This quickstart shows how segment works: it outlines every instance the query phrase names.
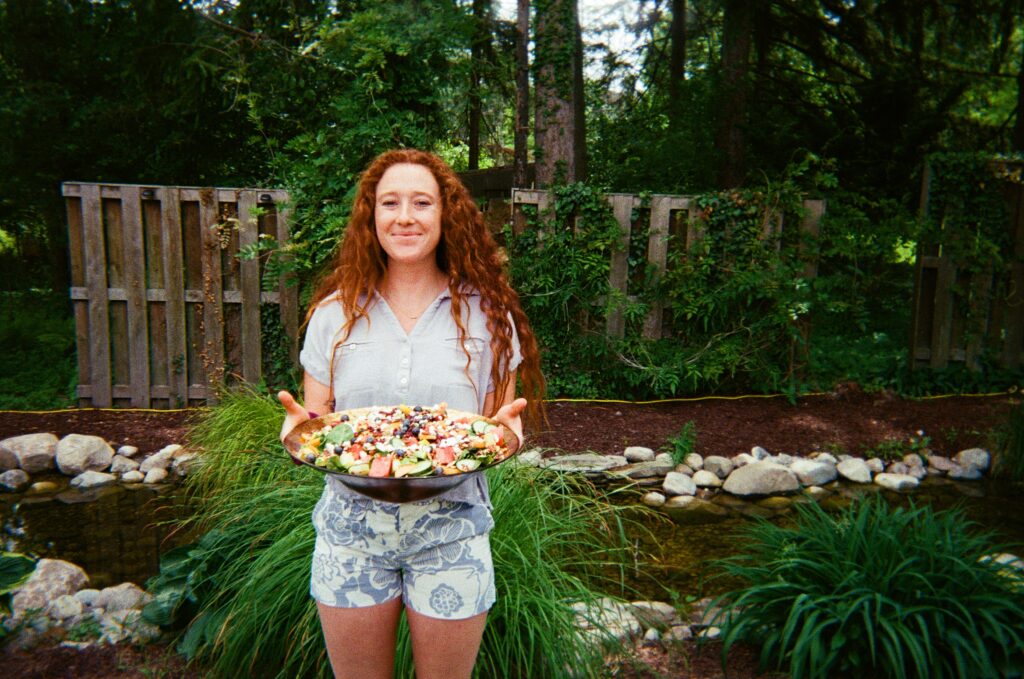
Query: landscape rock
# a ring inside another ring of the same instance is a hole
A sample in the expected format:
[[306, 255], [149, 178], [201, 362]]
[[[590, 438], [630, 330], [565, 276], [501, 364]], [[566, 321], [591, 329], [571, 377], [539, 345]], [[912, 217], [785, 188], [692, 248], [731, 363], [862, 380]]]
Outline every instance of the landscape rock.
[[70, 594], [64, 594], [50, 602], [47, 612], [53, 619], [62, 620], [76, 616], [80, 616], [84, 610], [83, 603]]
[[641, 500], [644, 505], [657, 508], [662, 506], [666, 502], [666, 497], [661, 493], [652, 491], [644, 494]]
[[663, 640], [669, 642], [687, 641], [693, 638], [693, 633], [691, 627], [688, 625], [673, 625], [667, 633], [663, 636]]
[[122, 474], [139, 468], [140, 463], [128, 457], [119, 454], [114, 456], [110, 466], [110, 472], [116, 474]]
[[0, 489], [10, 492], [20, 492], [29, 486], [31, 482], [29, 475], [23, 469], [10, 469], [0, 474]]
[[62, 560], [44, 558], [37, 563], [35, 569], [27, 582], [13, 591], [12, 610], [14, 617], [20, 617], [29, 609], [43, 609], [52, 601], [63, 595], [73, 594], [84, 586], [88, 581], [88, 577], [83, 569], [76, 565]]
[[924, 467], [924, 462], [921, 456], [916, 453], [910, 453], [903, 456], [902, 461], [908, 468], [920, 467]]
[[[722, 486], [722, 481], [717, 474], [707, 470], [701, 470], [694, 473], [691, 481], [696, 487], [711, 488], [717, 488]], [[706, 459], [704, 463], [708, 463]]]
[[634, 615], [644, 626], [661, 630], [669, 628], [676, 619], [676, 611], [670, 604], [659, 601], [634, 601], [629, 604], [629, 608]]
[[971, 465], [963, 466], [959, 464], [955, 464], [953, 468], [947, 473], [948, 478], [956, 480], [977, 480], [982, 479], [983, 475], [981, 468]]
[[114, 483], [118, 480], [115, 475], [103, 472], [95, 471], [86, 471], [79, 474], [71, 480], [70, 486], [75, 489], [84, 491], [109, 485]]
[[576, 614], [576, 620], [579, 628], [585, 630], [596, 630], [602, 627], [611, 636], [620, 640], [639, 635], [643, 630], [642, 626], [630, 609], [629, 605], [607, 598], [603, 598], [589, 606], [581, 602], [575, 603], [572, 607]]
[[75, 434], [69, 434], [58, 442], [56, 448], [56, 463], [61, 472], [70, 476], [75, 476], [87, 471], [101, 471], [108, 468], [114, 456], [114, 450], [101, 438], [96, 436]]
[[697, 487], [694, 481], [690, 476], [674, 471], [666, 474], [662, 486], [666, 495], [674, 496], [681, 495], [694, 495], [696, 491]]
[[950, 458], [938, 455], [932, 455], [928, 457], [928, 465], [933, 468], [941, 472], [948, 472], [954, 468], [955, 464]]
[[661, 634], [656, 628], [648, 628], [644, 634], [642, 640], [644, 645], [655, 645], [661, 640]]
[[865, 460], [857, 458], [848, 458], [838, 463], [836, 466], [837, 473], [843, 478], [854, 483], [866, 484], [872, 482], [872, 472], [869, 466]]
[[180, 476], [186, 476], [192, 472], [201, 459], [194, 451], [182, 450], [172, 458], [171, 471]]
[[790, 469], [769, 461], [761, 461], [735, 469], [726, 480], [723, 486], [724, 490], [735, 495], [766, 495], [790, 492], [800, 489], [800, 484], [798, 478]]
[[165, 481], [168, 475], [168, 469], [156, 467], [146, 472], [143, 483], [148, 484], [156, 484]]
[[139, 448], [135, 446], [129, 445], [122, 445], [116, 451], [118, 455], [129, 458], [133, 457], [138, 454]]
[[770, 455], [767, 450], [760, 446], [755, 446], [751, 449], [750, 453], [755, 459], [759, 461], [767, 459]]
[[973, 448], [960, 451], [954, 457], [954, 461], [962, 467], [973, 467], [979, 470], [984, 471], [988, 469], [990, 464], [990, 455], [988, 451], [980, 448]]
[[906, 464], [900, 461], [896, 461], [891, 463], [887, 467], [885, 471], [891, 474], [904, 475], [908, 474], [910, 468]]
[[881, 473], [874, 476], [874, 483], [889, 490], [900, 491], [916, 488], [919, 484], [918, 478], [905, 474]]
[[41, 494], [52, 493], [57, 491], [61, 488], [56, 482], [50, 481], [42, 481], [38, 482], [32, 483], [27, 492], [33, 494]]
[[136, 608], [140, 608], [152, 600], [152, 596], [130, 581], [115, 586], [104, 588], [100, 592], [93, 605], [103, 607], [107, 613]]
[[122, 474], [121, 480], [126, 483], [143, 483], [146, 476], [137, 470], [133, 470]]
[[183, 447], [177, 444], [171, 444], [143, 460], [139, 467], [139, 471], [143, 473], [147, 473], [152, 469], [165, 469], [170, 465], [173, 455]]
[[687, 465], [682, 463], [677, 465], [673, 468], [675, 472], [690, 476], [694, 473], [694, 470]]
[[837, 478], [837, 469], [834, 463], [817, 459], [812, 460], [806, 459], [795, 459], [788, 468], [795, 474], [802, 485], [809, 486], [819, 486], [829, 483]]
[[90, 610], [97, 607], [101, 594], [100, 590], [92, 588], [84, 588], [74, 593], [74, 597], [82, 603], [85, 609]]
[[[50, 433], [35, 433], [7, 438], [0, 442], [0, 470], [19, 468], [31, 474], [54, 468], [56, 451], [58, 440], [56, 436]], [[11, 455], [15, 459], [14, 464], [9, 464]]]
[[685, 464], [695, 471], [703, 468], [703, 458], [700, 454], [694, 453], [690, 453], [685, 456], [683, 460], [684, 464]]
[[655, 458], [655, 451], [647, 447], [637, 446], [631, 446], [626, 448], [623, 455], [628, 462], [640, 462], [653, 461]]
[[866, 463], [871, 471], [876, 474], [881, 473], [885, 471], [885, 464], [880, 458], [874, 457], [866, 460]]
[[743, 466], [758, 461], [754, 456], [747, 453], [741, 453], [733, 459], [734, 467]]
[[735, 466], [733, 462], [729, 459], [721, 456], [709, 456], [704, 459], [704, 464], [703, 469], [718, 476], [719, 479], [725, 479], [733, 470]]
[[838, 464], [837, 458], [830, 453], [826, 452], [819, 452], [814, 454], [813, 458], [815, 461], [834, 465]]
[[579, 454], [557, 456], [543, 460], [540, 466], [556, 471], [592, 473], [601, 472], [624, 465], [628, 462], [623, 456], [609, 455], [604, 455], [596, 453], [583, 453]]
[[709, 501], [692, 496], [680, 495], [668, 499], [661, 509], [675, 522], [682, 525], [697, 525], [720, 521], [729, 515], [729, 511], [725, 508]]
[[609, 470], [608, 474], [614, 476], [635, 479], [663, 476], [674, 469], [674, 465], [670, 462], [666, 463], [662, 461], [654, 460], [647, 462], [642, 462], [630, 464]]
[[512, 461], [517, 462], [521, 464], [535, 466], [539, 466], [543, 459], [543, 451], [536, 448], [532, 448], [516, 455]]

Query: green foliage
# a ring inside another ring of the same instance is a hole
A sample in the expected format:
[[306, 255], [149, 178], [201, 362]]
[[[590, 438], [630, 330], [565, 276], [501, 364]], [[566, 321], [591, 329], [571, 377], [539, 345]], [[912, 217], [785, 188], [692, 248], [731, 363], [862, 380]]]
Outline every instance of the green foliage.
[[57, 294], [44, 291], [0, 292], [0, 345], [5, 349], [0, 354], [0, 409], [52, 409], [73, 404], [76, 400], [74, 389], [77, 379], [75, 356], [75, 321], [67, 315], [68, 301]]
[[75, 642], [94, 641], [98, 639], [102, 636], [103, 632], [101, 625], [95, 618], [89, 617], [78, 622], [68, 628], [66, 636], [67, 640]]
[[11, 592], [22, 585], [29, 579], [35, 568], [36, 560], [28, 556], [22, 554], [3, 551], [0, 555], [0, 615], [9, 615], [11, 611]]
[[697, 436], [696, 424], [692, 420], [685, 423], [678, 434], [668, 439], [668, 451], [672, 456], [673, 461], [676, 465], [684, 463], [685, 458], [690, 454], [695, 452]]
[[[156, 597], [146, 609], [146, 617], [171, 628], [184, 628], [178, 649], [201, 661], [209, 676], [237, 677], [239, 671], [255, 676], [328, 676], [329, 670], [315, 606], [308, 594], [309, 565], [315, 537], [309, 516], [323, 488], [322, 476], [292, 464], [276, 440], [283, 412], [269, 398], [246, 392], [226, 393], [220, 403], [208, 410], [192, 432], [191, 443], [204, 449], [203, 463], [187, 480], [197, 511], [189, 523], [204, 535], [197, 544], [169, 552], [150, 586]], [[597, 676], [604, 654], [577, 632], [571, 602], [595, 602], [602, 594], [598, 587], [619, 587], [622, 569], [631, 561], [624, 526], [630, 511], [601, 500], [593, 488], [570, 477], [507, 463], [489, 473], [496, 526], [490, 536], [499, 597], [490, 615], [478, 661], [479, 677], [564, 677], [570, 668], [581, 676]], [[400, 676], [409, 676], [410, 661], [407, 633], [403, 625], [397, 663]]]
[[762, 666], [786, 671], [794, 679], [835, 676], [920, 677], [1009, 676], [1024, 670], [1024, 578], [1013, 567], [999, 564], [988, 556], [997, 549], [987, 534], [976, 533], [961, 511], [934, 512], [929, 508], [890, 509], [882, 498], [875, 496], [832, 516], [815, 504], [797, 505], [797, 525], [789, 529], [761, 520], [747, 529], [741, 539], [742, 554], [718, 562], [724, 572], [749, 584], [726, 594], [714, 603], [723, 607], [714, 622], [723, 628], [723, 662], [730, 647], [742, 640], [760, 644]]
[[1011, 409], [1005, 419], [995, 431], [994, 463], [993, 465], [995, 474], [1019, 482], [1024, 481], [1024, 401], [1021, 401]]
[[893, 438], [888, 438], [870, 447], [866, 447], [862, 452], [864, 457], [877, 457], [885, 461], [899, 461], [907, 454], [916, 453], [922, 455], [927, 455], [931, 444], [931, 438], [919, 430], [916, 434], [905, 439]]

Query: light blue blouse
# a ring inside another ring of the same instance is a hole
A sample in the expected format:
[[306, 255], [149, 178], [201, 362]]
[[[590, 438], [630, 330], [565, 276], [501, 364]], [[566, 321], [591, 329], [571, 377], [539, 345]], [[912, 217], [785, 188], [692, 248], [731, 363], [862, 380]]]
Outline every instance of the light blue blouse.
[[[452, 316], [451, 297], [447, 288], [423, 312], [411, 332], [407, 334], [385, 300], [377, 294], [367, 310], [368, 316], [355, 324], [348, 338], [335, 352], [333, 391], [336, 411], [360, 407], [403, 404], [429, 406], [445, 401], [450, 408], [481, 413], [488, 393], [495, 389], [489, 375], [494, 358], [479, 293], [470, 290], [465, 294], [461, 312], [470, 365], [458, 337], [458, 328]], [[333, 294], [323, 301], [314, 312], [307, 327], [300, 362], [310, 376], [325, 385], [330, 383], [330, 351], [339, 338], [345, 319], [340, 300]], [[470, 479], [444, 494], [439, 499], [491, 505], [484, 474], [474, 474]], [[362, 497], [328, 475], [328, 487], [340, 496]], [[513, 358], [507, 370], [515, 370], [521, 361], [519, 341], [513, 324]]]

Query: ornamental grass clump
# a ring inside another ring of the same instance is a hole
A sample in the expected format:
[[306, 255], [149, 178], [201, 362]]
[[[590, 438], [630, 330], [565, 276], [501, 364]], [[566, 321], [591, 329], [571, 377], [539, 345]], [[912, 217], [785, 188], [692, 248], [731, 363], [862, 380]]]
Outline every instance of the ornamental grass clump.
[[857, 502], [833, 517], [815, 504], [798, 507], [796, 526], [782, 527], [760, 520], [742, 534], [743, 554], [718, 561], [725, 574], [749, 583], [744, 587], [722, 595], [713, 605], [722, 607], [712, 622], [723, 629], [723, 664], [730, 648], [740, 640], [761, 645], [761, 667], [785, 671], [794, 679], [814, 677], [1016, 677], [1024, 667], [1024, 579], [1019, 571], [989, 558], [996, 550], [991, 535], [978, 533], [959, 510], [933, 512], [930, 507], [889, 508], [883, 497]]
[[[205, 677], [331, 677], [314, 601], [309, 596], [309, 571], [315, 536], [310, 516], [323, 488], [323, 476], [310, 468], [293, 466], [277, 439], [283, 412], [272, 399], [249, 392], [225, 393], [220, 403], [210, 409], [192, 432], [191, 443], [203, 448], [203, 465], [188, 480], [194, 512], [189, 525], [201, 537], [196, 544], [170, 551], [161, 562], [161, 574], [149, 583], [155, 599], [144, 613], [149, 620], [180, 632], [179, 649], [202, 663]], [[611, 591], [621, 591], [621, 574], [633, 558], [623, 525], [630, 510], [602, 501], [590, 485], [510, 461], [489, 472], [495, 523], [491, 541], [499, 597], [489, 615], [475, 673], [481, 677], [598, 677], [604, 658], [603, 648], [577, 630], [572, 603], [593, 604]], [[395, 676], [411, 678], [413, 669], [405, 624], [400, 629]]]

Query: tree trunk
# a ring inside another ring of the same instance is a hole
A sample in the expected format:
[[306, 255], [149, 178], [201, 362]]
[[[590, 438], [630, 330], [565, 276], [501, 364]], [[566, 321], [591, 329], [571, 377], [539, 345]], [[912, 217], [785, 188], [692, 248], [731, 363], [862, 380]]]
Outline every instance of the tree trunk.
[[682, 116], [682, 105], [681, 100], [682, 84], [685, 80], [686, 54], [686, 12], [687, 5], [686, 0], [672, 0], [672, 20], [670, 28], [671, 49], [669, 61], [669, 117], [674, 122], [679, 120]]
[[535, 155], [536, 185], [545, 187], [555, 183], [569, 183], [583, 179], [585, 171], [585, 146], [583, 142], [582, 55], [576, 0], [539, 0], [536, 4], [535, 45], [535, 82], [536, 100], [535, 125]]
[[528, 159], [529, 103], [529, 52], [528, 54], [530, 0], [517, 0], [516, 61], [516, 93], [513, 187], [524, 188], [528, 186], [527, 163]]
[[1024, 151], [1024, 45], [1022, 45], [1021, 52], [1021, 60], [1018, 72], [1017, 81], [1017, 102], [1015, 122], [1012, 137], [1012, 151]]
[[753, 7], [745, 0], [726, 0], [724, 10], [720, 122], [716, 146], [720, 154], [719, 187], [726, 188], [742, 185], [745, 178], [745, 144], [743, 130], [747, 115], [747, 83], [753, 24], [752, 17]]
[[489, 36], [487, 25], [489, 13], [490, 0], [472, 0], [472, 14], [474, 22], [473, 37], [471, 44], [471, 58], [469, 100], [469, 133], [468, 170], [475, 170], [479, 168], [480, 148], [480, 124], [482, 113], [482, 106], [480, 90], [481, 84], [481, 74], [486, 44]]

